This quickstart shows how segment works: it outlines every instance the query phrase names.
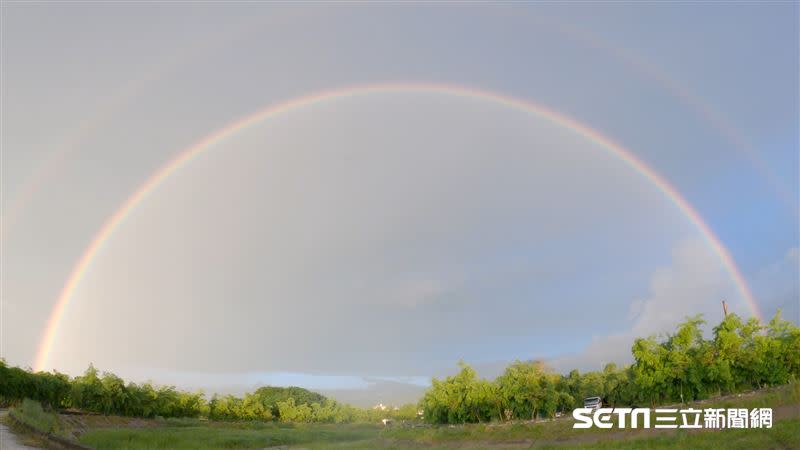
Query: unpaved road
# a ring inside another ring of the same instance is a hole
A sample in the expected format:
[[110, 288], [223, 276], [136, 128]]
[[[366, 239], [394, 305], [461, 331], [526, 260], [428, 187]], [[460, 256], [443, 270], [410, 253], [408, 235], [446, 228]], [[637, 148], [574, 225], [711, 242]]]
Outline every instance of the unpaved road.
[[[19, 443], [18, 439], [16, 437], [4, 424], [0, 423], [0, 450], [37, 450], [33, 447], [27, 446]], [[1, 417], [7, 414], [7, 410], [0, 410], [0, 417]]]

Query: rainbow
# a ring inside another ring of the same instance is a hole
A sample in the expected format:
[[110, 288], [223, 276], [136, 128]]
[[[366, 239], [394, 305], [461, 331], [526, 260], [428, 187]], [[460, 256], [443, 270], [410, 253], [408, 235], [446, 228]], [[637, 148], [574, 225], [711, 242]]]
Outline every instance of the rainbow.
[[59, 325], [76, 289], [91, 267], [94, 258], [122, 224], [166, 179], [191, 162], [194, 158], [238, 132], [262, 121], [281, 114], [323, 102], [330, 102], [345, 98], [383, 93], [421, 93], [440, 94], [477, 99], [502, 105], [541, 118], [568, 129], [605, 149], [647, 180], [675, 205], [701, 233], [708, 244], [718, 256], [756, 318], [763, 319], [757, 304], [747, 283], [729, 252], [697, 212], [678, 191], [660, 175], [628, 150], [599, 132], [569, 117], [537, 104], [498, 93], [462, 86], [425, 83], [382, 83], [347, 87], [323, 91], [291, 99], [265, 108], [233, 122], [202, 139], [179, 154], [151, 175], [103, 224], [72, 270], [51, 312], [38, 348], [34, 366], [35, 371], [44, 370], [54, 345]]
[[693, 111], [717, 132], [752, 164], [752, 168], [763, 178], [796, 219], [800, 216], [800, 212], [792, 189], [784, 183], [776, 173], [765, 161], [747, 138], [724, 118], [723, 114], [692, 92], [689, 88], [670, 77], [668, 73], [651, 61], [622, 46], [614, 44], [603, 37], [564, 22], [555, 22], [551, 20], [537, 22], [581, 43], [586, 48], [601, 50], [621, 61], [650, 80], [661, 86], [676, 97]]

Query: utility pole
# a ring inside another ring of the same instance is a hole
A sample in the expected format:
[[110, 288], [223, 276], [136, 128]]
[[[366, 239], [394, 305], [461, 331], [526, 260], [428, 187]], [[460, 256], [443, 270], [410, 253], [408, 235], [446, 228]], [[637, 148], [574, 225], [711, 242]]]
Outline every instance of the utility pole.
[[727, 317], [728, 313], [728, 308], [727, 304], [725, 300], [722, 300], [722, 308], [723, 306], [724, 317]]

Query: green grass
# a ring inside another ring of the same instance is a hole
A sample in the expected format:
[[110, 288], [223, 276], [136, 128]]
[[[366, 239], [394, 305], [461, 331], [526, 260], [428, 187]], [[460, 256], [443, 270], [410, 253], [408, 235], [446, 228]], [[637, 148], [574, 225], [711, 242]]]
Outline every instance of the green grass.
[[10, 410], [9, 413], [13, 418], [22, 423], [27, 425], [37, 431], [44, 433], [56, 433], [60, 431], [58, 418], [55, 413], [44, 411], [40, 403], [26, 398], [20, 405]]
[[113, 429], [93, 431], [82, 438], [81, 442], [101, 450], [110, 449], [240, 449], [261, 448], [284, 445], [313, 449], [344, 448], [349, 449], [397, 449], [413, 447], [436, 448], [453, 448], [467, 446], [473, 449], [494, 448], [503, 443], [523, 448], [578, 448], [623, 449], [652, 448], [675, 449], [716, 449], [720, 448], [743, 449], [800, 448], [800, 417], [775, 422], [773, 429], [734, 430], [691, 432], [681, 430], [661, 432], [654, 436], [647, 436], [647, 432], [594, 431], [574, 430], [561, 424], [515, 425], [507, 427], [491, 427], [471, 426], [467, 431], [447, 428], [413, 429], [411, 435], [389, 437], [390, 433], [382, 432], [373, 427], [334, 429], [317, 425], [289, 428], [283, 427], [237, 428], [209, 427], [170, 427], [150, 429]]
[[623, 433], [627, 431], [598, 429], [584, 430], [571, 428], [574, 422], [569, 419], [536, 423], [494, 424], [481, 424], [457, 426], [444, 426], [420, 428], [405, 428], [399, 427], [387, 429], [380, 434], [384, 440], [426, 445], [451, 444], [470, 442], [519, 442], [523, 441], [540, 442], [550, 442], [568, 439], [579, 438], [588, 434], [599, 437], [612, 433]]
[[237, 449], [258, 448], [319, 442], [332, 444], [365, 440], [376, 437], [380, 430], [377, 426], [367, 425], [348, 425], [344, 426], [322, 425], [301, 425], [291, 426], [267, 424], [236, 424], [196, 426], [177, 425], [146, 429], [99, 429], [85, 433], [80, 439], [81, 443], [103, 450], [109, 449]]
[[800, 385], [796, 384], [750, 394], [728, 397], [691, 405], [696, 408], [759, 407], [783, 408], [783, 418], [776, 417], [772, 429], [726, 430], [666, 430], [572, 429], [573, 420], [569, 418], [537, 423], [485, 424], [454, 426], [424, 426], [412, 427], [399, 425], [387, 428], [374, 425], [298, 425], [256, 422], [217, 422], [194, 419], [162, 419], [157, 428], [113, 428], [89, 430], [81, 436], [80, 442], [99, 449], [247, 449], [280, 446], [313, 449], [361, 449], [450, 448], [467, 447], [471, 449], [524, 448], [647, 448], [681, 449], [686, 448], [712, 449], [721, 448], [800, 448]]
[[[627, 440], [611, 440], [582, 443], [575, 442], [568, 445], [573, 448], [612, 449], [705, 449], [714, 450], [722, 448], [729, 449], [793, 449], [800, 448], [800, 418], [793, 418], [776, 422], [772, 429], [745, 429], [699, 432], [688, 432], [680, 430], [671, 433], [648, 437], [638, 437]], [[553, 446], [542, 446], [537, 448], [564, 448], [554, 444]]]
[[800, 382], [794, 382], [787, 385], [774, 388], [764, 391], [728, 397], [722, 400], [714, 400], [703, 402], [703, 404], [708, 403], [715, 407], [722, 408], [737, 407], [741, 408], [776, 407], [790, 405], [800, 405]]

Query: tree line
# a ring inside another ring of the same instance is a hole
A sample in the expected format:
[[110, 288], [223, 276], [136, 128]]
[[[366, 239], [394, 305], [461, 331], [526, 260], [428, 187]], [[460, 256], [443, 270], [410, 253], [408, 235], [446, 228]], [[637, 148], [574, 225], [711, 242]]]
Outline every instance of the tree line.
[[536, 419], [550, 417], [583, 405], [583, 398], [598, 396], [607, 404], [615, 406], [640, 406], [689, 401], [796, 381], [800, 376], [800, 327], [782, 319], [779, 312], [766, 326], [754, 318], [744, 321], [735, 314], [729, 314], [712, 331], [708, 339], [703, 336], [704, 322], [700, 316], [688, 318], [671, 334], [636, 339], [632, 346], [633, 364], [619, 368], [611, 362], [603, 370], [584, 373], [574, 370], [565, 375], [556, 373], [542, 361], [517, 361], [509, 365], [502, 375], [493, 380], [481, 379], [473, 368], [462, 362], [458, 373], [440, 380], [435, 378], [418, 405], [408, 404], [396, 409], [378, 410], [353, 407], [299, 387], [263, 387], [239, 397], [232, 395], [206, 397], [203, 393], [177, 390], [174, 386], [128, 383], [109, 371], [101, 373], [91, 365], [84, 374], [73, 378], [58, 372], [37, 372], [9, 366], [0, 358], [0, 404], [16, 404], [27, 398], [41, 402], [45, 407], [58, 410], [72, 408], [88, 412], [140, 417], [201, 417], [216, 420], [247, 420], [332, 423], [375, 422], [385, 418], [407, 420], [416, 418], [418, 409], [424, 410], [424, 420], [433, 423], [461, 423]]
[[517, 361], [508, 366], [502, 375], [493, 380], [481, 379], [473, 368], [461, 361], [459, 373], [440, 380], [433, 378], [431, 387], [420, 402], [426, 420], [433, 423], [466, 423], [547, 418], [582, 406], [585, 398], [598, 396], [606, 404], [614, 406], [652, 406], [665, 403], [685, 402], [797, 381], [800, 377], [800, 328], [780, 317], [780, 310], [766, 326], [754, 318], [745, 321], [734, 314], [729, 314], [714, 328], [708, 340], [703, 337], [704, 320], [699, 316], [688, 318], [671, 334], [636, 339], [632, 346], [633, 364], [620, 368], [611, 362], [602, 370], [582, 374], [575, 369], [565, 375], [555, 373], [541, 361]]
[[361, 408], [341, 403], [317, 393], [298, 387], [279, 387], [265, 386], [239, 397], [232, 395], [214, 395], [208, 400], [202, 392], [181, 391], [172, 386], [156, 386], [150, 383], [137, 384], [132, 382], [126, 383], [118, 376], [110, 372], [101, 373], [91, 365], [83, 375], [71, 378], [67, 375], [56, 372], [33, 372], [16, 367], [10, 367], [0, 359], [0, 404], [11, 405], [19, 403], [26, 398], [38, 401], [47, 408], [57, 410], [72, 409], [103, 414], [150, 418], [157, 417], [170, 417], [207, 418], [215, 420], [252, 420], [300, 423], [330, 423], [377, 422], [385, 418], [398, 419], [413, 419], [417, 412], [416, 405], [407, 405], [385, 411]]

